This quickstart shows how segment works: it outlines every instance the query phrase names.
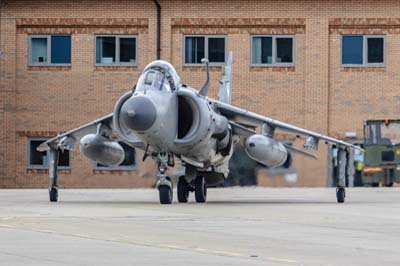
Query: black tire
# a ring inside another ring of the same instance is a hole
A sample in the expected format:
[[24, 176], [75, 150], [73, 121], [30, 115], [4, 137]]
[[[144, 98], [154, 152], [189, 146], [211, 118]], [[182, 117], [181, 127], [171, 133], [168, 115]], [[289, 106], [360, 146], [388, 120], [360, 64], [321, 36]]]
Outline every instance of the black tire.
[[188, 184], [185, 178], [185, 176], [180, 176], [178, 182], [177, 186], [177, 190], [178, 202], [183, 203], [189, 202], [188, 201], [189, 193]]
[[337, 202], [339, 203], [343, 203], [345, 200], [345, 189], [343, 188], [337, 188], [336, 194], [337, 198]]
[[206, 179], [202, 176], [197, 176], [195, 180], [195, 196], [196, 202], [201, 203], [202, 203], [206, 202], [207, 194], [207, 188], [205, 180]]
[[386, 187], [393, 187], [393, 182], [388, 182], [390, 183], [385, 184]]
[[50, 188], [49, 191], [49, 196], [50, 202], [57, 202], [58, 200], [58, 189], [56, 188]]
[[375, 182], [371, 184], [373, 188], [374, 187], [379, 187], [379, 182]]
[[171, 204], [173, 199], [173, 195], [172, 190], [169, 186], [163, 185], [158, 188], [159, 192], [159, 199], [161, 204]]

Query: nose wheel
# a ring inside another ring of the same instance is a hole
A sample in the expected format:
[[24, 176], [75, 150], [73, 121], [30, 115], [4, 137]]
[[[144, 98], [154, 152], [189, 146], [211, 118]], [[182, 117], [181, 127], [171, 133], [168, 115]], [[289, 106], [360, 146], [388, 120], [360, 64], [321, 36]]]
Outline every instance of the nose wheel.
[[159, 192], [159, 200], [161, 204], [171, 204], [173, 200], [173, 187], [172, 182], [170, 177], [166, 175], [166, 172], [168, 168], [168, 161], [169, 157], [168, 154], [164, 153], [160, 153], [159, 155], [158, 153], [158, 168], [159, 172], [157, 176], [158, 176], [158, 180], [156, 186], [158, 188]]
[[173, 199], [173, 195], [172, 186], [170, 187], [166, 185], [162, 185], [158, 187], [159, 193], [159, 197], [161, 205], [162, 204], [171, 204]]

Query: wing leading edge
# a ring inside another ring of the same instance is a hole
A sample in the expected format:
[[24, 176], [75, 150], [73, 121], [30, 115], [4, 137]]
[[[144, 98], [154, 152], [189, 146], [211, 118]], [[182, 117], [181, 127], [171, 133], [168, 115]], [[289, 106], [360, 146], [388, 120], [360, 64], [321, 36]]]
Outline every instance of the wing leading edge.
[[[105, 128], [111, 132], [113, 129], [113, 112], [107, 115], [76, 128], [50, 139], [38, 146], [37, 150], [43, 152], [41, 151], [46, 151], [50, 149], [73, 150], [75, 143], [79, 141], [82, 137], [88, 134], [98, 132], [100, 124], [104, 128]], [[131, 142], [127, 143], [125, 140], [124, 142], [131, 146], [136, 148], [145, 149], [144, 143], [138, 140], [138, 142]]]
[[41, 144], [37, 149], [39, 151], [45, 151], [51, 148], [56, 149], [60, 148], [63, 149], [72, 150], [75, 143], [81, 138], [85, 135], [91, 133], [96, 132], [97, 128], [99, 124], [105, 125], [111, 129], [112, 127], [113, 113], [112, 113], [98, 119], [92, 121], [88, 123], [52, 138]]
[[255, 132], [249, 128], [261, 127], [265, 124], [275, 129], [278, 129], [292, 134], [305, 136], [312, 139], [306, 141], [305, 146], [311, 147], [315, 149], [317, 145], [319, 140], [325, 141], [336, 145], [340, 147], [346, 148], [350, 148], [359, 150], [364, 151], [360, 147], [347, 142], [324, 135], [283, 122], [242, 109], [219, 101], [209, 99], [209, 101], [213, 102], [214, 107], [223, 115], [227, 117], [236, 132], [240, 135], [245, 135], [245, 136], [251, 132]]

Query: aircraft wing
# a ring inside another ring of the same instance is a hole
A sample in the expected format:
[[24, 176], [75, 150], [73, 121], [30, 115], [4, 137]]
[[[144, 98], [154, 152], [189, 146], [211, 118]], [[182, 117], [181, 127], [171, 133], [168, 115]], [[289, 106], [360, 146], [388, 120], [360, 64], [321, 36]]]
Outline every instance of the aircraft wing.
[[320, 140], [334, 144], [340, 147], [347, 148], [351, 148], [363, 151], [360, 147], [347, 142], [324, 135], [305, 129], [280, 121], [245, 110], [216, 100], [209, 99], [213, 104], [215, 109], [216, 109], [229, 120], [234, 132], [240, 135], [248, 136], [257, 127], [262, 127], [264, 123], [275, 129], [278, 129], [292, 134], [304, 136], [308, 138], [304, 147], [310, 147], [317, 150], [318, 142]]
[[[62, 134], [50, 139], [38, 146], [37, 151], [45, 151], [51, 148], [56, 149], [60, 149], [73, 150], [74, 144], [80, 140], [84, 136], [91, 133], [96, 133], [98, 125], [102, 125], [112, 130], [113, 128], [113, 113], [112, 113], [98, 119], [92, 121], [79, 127]], [[138, 138], [138, 142], [132, 142], [126, 143], [132, 146], [138, 148], [144, 149], [145, 148], [144, 144]]]

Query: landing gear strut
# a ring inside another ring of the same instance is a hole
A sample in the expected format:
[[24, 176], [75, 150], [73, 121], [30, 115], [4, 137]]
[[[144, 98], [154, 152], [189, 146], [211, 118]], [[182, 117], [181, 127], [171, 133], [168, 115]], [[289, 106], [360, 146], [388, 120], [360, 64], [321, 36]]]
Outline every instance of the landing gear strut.
[[173, 200], [173, 189], [172, 182], [170, 177], [166, 175], [166, 172], [168, 168], [168, 154], [166, 153], [162, 153], [158, 154], [158, 180], [156, 186], [158, 188], [159, 192], [159, 199], [161, 204], [171, 204]]
[[58, 200], [58, 179], [57, 170], [59, 155], [59, 150], [57, 149], [50, 148], [50, 154], [49, 175], [49, 196], [50, 202], [57, 202]]
[[344, 203], [346, 194], [345, 191], [345, 182], [346, 172], [348, 172], [348, 169], [346, 169], [348, 166], [348, 155], [346, 150], [342, 148], [338, 148], [338, 164], [339, 168], [338, 169], [338, 178], [336, 192], [337, 202], [340, 203]]

